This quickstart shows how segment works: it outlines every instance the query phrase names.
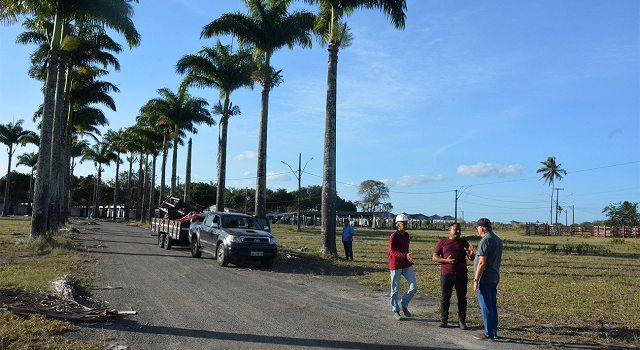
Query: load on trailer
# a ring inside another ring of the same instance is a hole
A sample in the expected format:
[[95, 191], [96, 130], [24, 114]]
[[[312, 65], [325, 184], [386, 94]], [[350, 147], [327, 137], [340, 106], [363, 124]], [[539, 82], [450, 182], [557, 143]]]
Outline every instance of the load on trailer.
[[194, 213], [189, 205], [179, 198], [168, 196], [155, 212], [155, 217], [150, 219], [151, 230], [153, 234], [158, 236], [158, 245], [162, 248], [169, 250], [174, 245], [189, 245], [189, 228], [191, 223], [201, 219], [198, 214]]

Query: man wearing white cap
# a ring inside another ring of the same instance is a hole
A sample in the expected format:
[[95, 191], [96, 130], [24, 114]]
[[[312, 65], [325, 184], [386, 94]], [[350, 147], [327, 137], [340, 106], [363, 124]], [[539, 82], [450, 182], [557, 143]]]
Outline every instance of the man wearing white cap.
[[[400, 214], [396, 216], [397, 230], [391, 234], [388, 252], [391, 282], [391, 304], [394, 318], [401, 321], [400, 308], [401, 304], [404, 316], [408, 317], [412, 316], [408, 309], [408, 305], [415, 294], [417, 289], [417, 284], [413, 267], [414, 260], [411, 256], [409, 249], [409, 243], [410, 241], [409, 234], [406, 230], [408, 223], [408, 216], [405, 214]], [[398, 296], [400, 281], [400, 276], [404, 276], [409, 286], [398, 305]]]

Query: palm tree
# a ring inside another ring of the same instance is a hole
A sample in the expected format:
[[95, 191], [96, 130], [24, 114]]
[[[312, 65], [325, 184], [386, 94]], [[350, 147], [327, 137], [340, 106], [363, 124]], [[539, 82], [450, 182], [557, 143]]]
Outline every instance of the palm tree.
[[89, 142], [86, 140], [76, 140], [70, 145], [69, 158], [70, 156], [69, 165], [69, 177], [67, 181], [67, 201], [66, 205], [65, 218], [67, 217], [73, 202], [73, 183], [75, 164], [76, 166], [75, 160], [77, 157], [81, 157], [84, 153], [89, 147]]
[[320, 13], [316, 31], [320, 33], [322, 40], [329, 43], [328, 48], [329, 53], [325, 123], [325, 133], [321, 216], [322, 220], [322, 244], [321, 251], [326, 254], [337, 255], [335, 240], [336, 226], [336, 201], [337, 197], [336, 186], [336, 115], [337, 87], [337, 73], [338, 51], [341, 45], [348, 41], [348, 29], [343, 20], [344, 15], [349, 16], [355, 9], [376, 9], [382, 11], [390, 20], [396, 28], [404, 29], [406, 14], [406, 0], [304, 0], [308, 3], [320, 5]]
[[93, 161], [97, 171], [97, 179], [95, 197], [93, 212], [93, 217], [96, 218], [98, 214], [98, 206], [100, 205], [101, 193], [101, 175], [104, 170], [103, 165], [109, 165], [118, 158], [116, 154], [107, 143], [101, 142], [95, 144], [91, 148], [86, 149], [81, 159], [81, 163], [87, 160]]
[[31, 171], [30, 176], [29, 201], [29, 211], [31, 210], [31, 206], [33, 199], [34, 177], [34, 172], [37, 170], [38, 154], [39, 153], [31, 152], [29, 153], [25, 153], [18, 156], [18, 161], [16, 165], [23, 165], [30, 168]]
[[16, 145], [20, 144], [24, 145], [27, 137], [33, 133], [32, 131], [24, 130], [22, 126], [25, 120], [20, 119], [16, 123], [0, 124], [0, 143], [5, 144], [8, 148], [7, 152], [8, 154], [8, 168], [6, 177], [6, 181], [4, 193], [4, 202], [2, 212], [2, 216], [8, 216], [9, 203], [10, 179], [12, 157], [15, 152], [13, 148]]
[[289, 14], [288, 9], [294, 0], [243, 0], [248, 9], [248, 15], [237, 12], [224, 14], [209, 24], [205, 25], [201, 33], [201, 37], [209, 38], [223, 34], [231, 34], [237, 37], [238, 43], [252, 46], [254, 50], [254, 56], [260, 57], [258, 66], [259, 70], [255, 78], [262, 84], [262, 94], [258, 154], [256, 190], [255, 216], [266, 216], [266, 171], [268, 106], [270, 89], [279, 84], [281, 80], [280, 71], [275, 71], [270, 64], [273, 53], [286, 45], [291, 49], [296, 45], [304, 47], [310, 47], [312, 43], [310, 33], [315, 21], [315, 16], [307, 11], [299, 11]]
[[240, 114], [240, 109], [231, 103], [230, 96], [232, 92], [242, 87], [253, 88], [252, 74], [256, 68], [256, 63], [251, 59], [252, 52], [246, 48], [242, 47], [235, 53], [230, 45], [224, 45], [218, 40], [214, 47], [205, 47], [195, 55], [185, 55], [177, 63], [177, 72], [181, 74], [187, 73], [181, 86], [209, 87], [218, 88], [221, 101], [213, 108], [214, 114], [221, 115], [219, 127], [220, 127], [218, 154], [218, 175], [216, 205], [216, 211], [224, 211], [224, 200], [226, 172], [226, 153], [228, 120], [232, 116]]
[[200, 124], [204, 123], [210, 126], [215, 125], [215, 120], [211, 117], [210, 112], [205, 108], [209, 105], [206, 100], [194, 97], [187, 93], [185, 89], [179, 88], [177, 94], [166, 88], [157, 90], [161, 97], [153, 99], [148, 102], [141, 109], [141, 113], [157, 116], [157, 126], [166, 127], [172, 131], [173, 136], [173, 159], [171, 181], [171, 196], [177, 195], [176, 186], [177, 158], [177, 148], [180, 141], [181, 132], [187, 131], [193, 133], [197, 133], [197, 129], [194, 124]]
[[117, 220], [117, 212], [119, 184], [119, 173], [120, 165], [122, 162], [121, 158], [121, 154], [128, 152], [131, 141], [131, 135], [127, 134], [126, 131], [121, 128], [117, 131], [109, 130], [105, 135], [104, 139], [108, 142], [111, 147], [117, 154], [116, 165], [115, 183], [114, 190], [114, 205], [113, 220]]
[[[53, 148], [52, 141], [57, 138], [53, 138], [54, 117], [67, 119], [66, 113], [59, 113], [55, 117], [55, 111], [64, 112], [64, 93], [63, 87], [66, 79], [66, 68], [61, 50], [63, 40], [65, 36], [64, 30], [74, 21], [88, 18], [94, 23], [106, 26], [124, 35], [130, 47], [137, 46], [140, 40], [140, 36], [132, 22], [133, 10], [130, 0], [108, 0], [104, 1], [80, 0], [59, 1], [55, 0], [3, 0], [0, 15], [0, 22], [15, 23], [23, 15], [30, 15], [40, 18], [54, 18], [54, 24], [51, 36], [51, 43], [47, 63], [47, 73], [41, 130], [41, 141], [39, 149], [41, 166], [37, 173], [36, 186], [36, 193], [33, 212], [30, 238], [34, 239], [46, 232], [49, 220], [49, 191], [48, 180], [50, 176], [50, 167], [59, 158], [58, 153], [62, 150]], [[60, 122], [54, 124], [58, 126], [59, 135], [63, 135], [60, 129], [65, 123]], [[61, 92], [56, 95], [56, 90]]]
[[[553, 221], [553, 193], [555, 190], [555, 180], [562, 180], [562, 175], [566, 175], [567, 172], [563, 169], [560, 168], [562, 164], [556, 163], [556, 156], [552, 157], [548, 157], [547, 161], [540, 162], [543, 166], [537, 170], [537, 173], [542, 173], [541, 179], [545, 179], [545, 185], [547, 181], [552, 188], [551, 196], [550, 222], [549, 220], [550, 225]], [[556, 216], [556, 225], [557, 223], [557, 214]]]

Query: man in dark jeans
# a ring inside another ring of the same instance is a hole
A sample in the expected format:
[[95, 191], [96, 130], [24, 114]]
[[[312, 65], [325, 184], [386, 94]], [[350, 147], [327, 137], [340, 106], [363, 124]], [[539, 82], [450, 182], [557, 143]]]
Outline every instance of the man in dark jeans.
[[449, 237], [441, 239], [437, 244], [433, 254], [432, 260], [441, 264], [441, 320], [440, 327], [444, 328], [448, 326], [448, 319], [451, 295], [455, 285], [458, 302], [458, 319], [459, 327], [464, 330], [467, 330], [466, 319], [467, 303], [466, 298], [468, 281], [467, 276], [468, 269], [467, 268], [466, 258], [473, 261], [475, 252], [473, 246], [468, 243], [465, 239], [460, 238], [461, 234], [461, 228], [459, 223], [452, 223], [449, 229]]

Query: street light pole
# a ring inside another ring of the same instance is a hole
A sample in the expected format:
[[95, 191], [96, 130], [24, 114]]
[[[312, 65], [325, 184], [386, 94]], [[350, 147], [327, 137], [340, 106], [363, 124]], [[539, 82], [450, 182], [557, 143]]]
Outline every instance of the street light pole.
[[[462, 190], [459, 195], [458, 193], [458, 189], [455, 190], [455, 217], [454, 222], [457, 222], [457, 211], [458, 205], [457, 205], [459, 197], [463, 194], [465, 190], [471, 187], [471, 185], [470, 185], [466, 187], [463, 186], [459, 188], [463, 189]], [[464, 187], [464, 189], [462, 188]]]
[[309, 162], [314, 158], [312, 156], [305, 164], [304, 168], [301, 167], [301, 153], [299, 153], [299, 164], [297, 176], [296, 173], [286, 162], [282, 161], [281, 162], [289, 167], [292, 172], [297, 179], [298, 181], [298, 185], [297, 206], [297, 232], [301, 232], [300, 210], [301, 192], [301, 174], [304, 170]]
[[558, 217], [558, 196], [559, 190], [565, 190], [562, 188], [555, 188], [556, 192], [556, 214], [555, 223], [557, 227]]

